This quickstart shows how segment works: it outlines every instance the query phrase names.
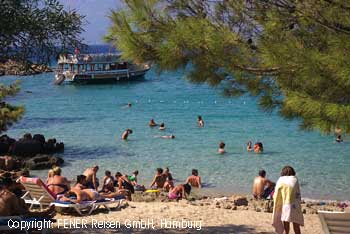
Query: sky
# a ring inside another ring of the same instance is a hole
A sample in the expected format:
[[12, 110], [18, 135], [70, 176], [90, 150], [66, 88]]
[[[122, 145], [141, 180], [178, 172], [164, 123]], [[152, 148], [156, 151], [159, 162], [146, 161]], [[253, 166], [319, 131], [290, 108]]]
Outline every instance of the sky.
[[87, 22], [84, 27], [85, 31], [82, 35], [86, 44], [104, 44], [103, 37], [107, 32], [110, 25], [110, 21], [108, 17], [112, 9], [116, 9], [122, 6], [122, 0], [59, 0], [64, 5], [66, 9], [75, 9], [79, 13], [86, 16], [85, 18]]

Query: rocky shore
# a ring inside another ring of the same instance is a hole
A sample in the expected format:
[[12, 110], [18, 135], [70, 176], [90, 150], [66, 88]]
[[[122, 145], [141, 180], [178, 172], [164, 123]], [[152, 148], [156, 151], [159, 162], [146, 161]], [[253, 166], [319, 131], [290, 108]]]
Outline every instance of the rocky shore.
[[46, 65], [42, 64], [33, 64], [29, 65], [29, 67], [24, 64], [24, 63], [12, 60], [8, 60], [6, 61], [0, 62], [0, 76], [7, 75], [14, 75], [23, 76], [32, 75], [49, 72], [52, 72], [52, 69]]
[[42, 134], [34, 134], [33, 137], [30, 133], [26, 133], [22, 138], [16, 140], [6, 135], [0, 136], [0, 173], [11, 173], [15, 177], [24, 173], [28, 173], [29, 170], [48, 169], [55, 165], [59, 166], [65, 163], [63, 159], [55, 155], [57, 153], [64, 152], [64, 143], [59, 142], [54, 138], [46, 140]]

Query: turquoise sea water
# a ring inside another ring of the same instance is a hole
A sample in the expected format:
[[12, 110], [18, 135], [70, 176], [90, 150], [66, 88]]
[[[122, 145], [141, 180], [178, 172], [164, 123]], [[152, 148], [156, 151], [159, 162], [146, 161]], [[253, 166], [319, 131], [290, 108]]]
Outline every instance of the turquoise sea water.
[[[71, 179], [83, 172], [85, 168], [96, 164], [100, 165], [99, 176], [103, 176], [104, 170], [109, 169], [113, 172], [130, 173], [137, 168], [140, 172], [140, 181], [148, 185], [154, 174], [155, 168], [168, 166], [176, 179], [181, 182], [190, 174], [192, 169], [197, 167], [208, 192], [227, 193], [231, 192], [250, 193], [253, 178], [261, 167], [266, 170], [270, 179], [277, 180], [282, 166], [289, 164], [294, 167], [301, 182], [303, 196], [318, 199], [350, 199], [350, 138], [345, 138], [346, 142], [340, 144], [334, 143], [334, 136], [327, 136], [314, 132], [305, 132], [298, 130], [298, 122], [282, 120], [277, 114], [269, 114], [259, 111], [254, 98], [246, 97], [234, 99], [222, 97], [220, 90], [201, 85], [190, 84], [182, 79], [182, 72], [166, 73], [159, 76], [151, 70], [143, 82], [108, 85], [85, 86], [71, 85], [56, 86], [52, 84], [54, 73], [43, 74], [32, 77], [1, 77], [2, 82], [9, 83], [17, 79], [23, 80], [20, 94], [10, 100], [15, 103], [24, 104], [26, 108], [24, 118], [6, 133], [17, 138], [27, 132], [42, 133], [48, 137], [54, 137], [65, 143], [66, 149], [62, 156], [66, 162], [62, 172]], [[245, 144], [248, 140], [264, 142], [265, 153], [259, 155], [245, 152]], [[157, 123], [165, 122], [167, 129], [164, 133], [155, 128], [149, 128], [147, 124], [150, 118], [154, 118]], [[131, 128], [134, 132], [127, 143], [119, 139], [125, 128]], [[224, 155], [217, 155], [219, 141], [225, 141], [228, 153]], [[196, 121], [197, 115], [202, 115], [205, 122], [205, 128], [198, 128]], [[176, 134], [175, 140], [154, 138], [164, 134]], [[33, 171], [34, 174], [45, 177], [48, 171]], [[133, 103], [132, 108], [122, 108], [129, 102]]]

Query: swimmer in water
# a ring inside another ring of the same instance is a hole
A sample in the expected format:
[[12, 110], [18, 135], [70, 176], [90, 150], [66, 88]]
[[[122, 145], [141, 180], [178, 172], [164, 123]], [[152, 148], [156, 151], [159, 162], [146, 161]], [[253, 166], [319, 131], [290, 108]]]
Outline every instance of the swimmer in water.
[[123, 108], [131, 108], [132, 106], [132, 105], [129, 101], [129, 103], [126, 103], [128, 104], [122, 107]]
[[226, 153], [225, 148], [225, 143], [224, 142], [220, 142], [218, 152], [219, 154], [223, 154]]
[[247, 148], [246, 148], [248, 152], [249, 152], [253, 151], [252, 144], [251, 140], [250, 142], [249, 140], [247, 143]]
[[152, 127], [158, 126], [159, 125], [155, 123], [154, 119], [151, 119], [149, 122], [149, 126]]
[[130, 129], [126, 129], [123, 133], [121, 138], [124, 140], [127, 140], [130, 133], [131, 134], [134, 132]]
[[160, 130], [165, 130], [165, 124], [163, 123], [161, 123], [159, 129]]
[[340, 143], [343, 142], [342, 136], [340, 135], [338, 135], [336, 139], [336, 142]]
[[204, 122], [201, 116], [198, 116], [197, 120], [199, 128], [200, 127], [204, 127]]
[[254, 152], [257, 153], [262, 153], [263, 151], [263, 144], [261, 142], [257, 142], [256, 144], [255, 142], [254, 148]]
[[162, 136], [159, 138], [168, 139], [174, 139], [175, 137], [175, 135], [170, 135], [168, 136]]

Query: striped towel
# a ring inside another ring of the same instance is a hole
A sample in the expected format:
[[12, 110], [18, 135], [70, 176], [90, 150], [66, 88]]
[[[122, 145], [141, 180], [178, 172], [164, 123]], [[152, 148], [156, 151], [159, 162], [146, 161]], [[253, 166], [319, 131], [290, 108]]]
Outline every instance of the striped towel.
[[273, 225], [277, 234], [283, 234], [283, 222], [288, 222], [297, 223], [303, 226], [304, 222], [303, 216], [301, 208], [301, 200], [300, 189], [297, 177], [293, 176], [283, 176], [279, 178], [276, 184], [274, 196], [273, 222]]

